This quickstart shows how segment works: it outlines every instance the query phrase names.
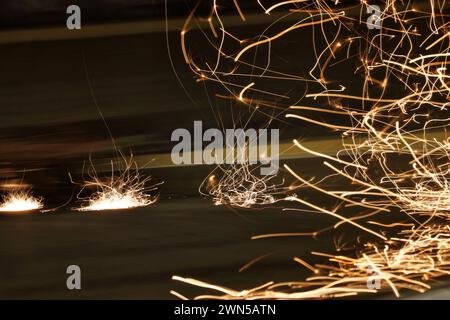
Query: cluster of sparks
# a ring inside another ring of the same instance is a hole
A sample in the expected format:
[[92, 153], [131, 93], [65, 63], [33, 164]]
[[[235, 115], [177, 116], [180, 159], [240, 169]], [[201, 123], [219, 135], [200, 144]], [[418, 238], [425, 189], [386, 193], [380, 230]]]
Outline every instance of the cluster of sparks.
[[[188, 278], [174, 276], [175, 280], [219, 292], [195, 298], [242, 299], [293, 299], [326, 298], [390, 291], [398, 297], [403, 288], [423, 293], [430, 288], [429, 281], [450, 273], [450, 139], [446, 131], [450, 123], [450, 74], [446, 71], [450, 54], [450, 21], [447, 12], [450, 5], [446, 0], [428, 0], [414, 6], [409, 2], [387, 0], [381, 4], [378, 18], [380, 29], [367, 30], [368, 19], [363, 15], [369, 5], [366, 0], [344, 8], [339, 1], [316, 0], [256, 1], [266, 15], [281, 13], [263, 33], [251, 38], [242, 38], [228, 31], [220, 13], [221, 5], [232, 5], [245, 22], [245, 16], [237, 1], [214, 1], [208, 21], [212, 36], [204, 32], [215, 55], [214, 61], [198, 62], [189, 53], [187, 43], [189, 27], [196, 19], [194, 13], [189, 17], [181, 34], [182, 48], [186, 62], [201, 81], [212, 81], [221, 85], [237, 103], [251, 106], [286, 110], [286, 117], [332, 130], [341, 138], [342, 148], [334, 157], [305, 148], [298, 140], [294, 141], [295, 146], [323, 159], [324, 169], [332, 173], [320, 180], [306, 179], [285, 164], [285, 169], [306, 187], [339, 201], [336, 207], [324, 208], [297, 195], [283, 198], [299, 207], [284, 209], [301, 211], [306, 209], [329, 215], [339, 221], [331, 228], [336, 229], [343, 224], [349, 224], [375, 239], [366, 241], [355, 254], [341, 255], [313, 252], [329, 260], [327, 264], [311, 265], [296, 257], [296, 261], [314, 274], [303, 282], [270, 283], [251, 289], [238, 291]], [[272, 47], [301, 30], [312, 30], [314, 37], [311, 51], [316, 56], [305, 77], [271, 69]], [[293, 90], [278, 92], [258, 89], [258, 82], [306, 83], [306, 91], [292, 97]], [[236, 188], [234, 198], [225, 200], [253, 205], [248, 199], [270, 199], [274, 191], [265, 185], [249, 198], [243, 189], [243, 200], [236, 195], [242, 191]], [[339, 179], [347, 187], [342, 190], [328, 190], [327, 179]], [[402, 219], [386, 225], [373, 219], [380, 214], [391, 219], [400, 215]], [[248, 179], [247, 173], [238, 171], [234, 174], [226, 173], [230, 179]], [[255, 64], [257, 51], [268, 55], [263, 65]], [[352, 80], [340, 80], [350, 68]], [[370, 281], [380, 282], [376, 287], [368, 285]], [[177, 292], [172, 292], [177, 297], [186, 298]], [[221, 204], [222, 198], [216, 195], [216, 200]], [[216, 188], [215, 193], [226, 194]]]
[[276, 188], [273, 186], [268, 186], [264, 178], [259, 178], [250, 172], [249, 166], [241, 165], [237, 168], [233, 167], [223, 172], [219, 182], [215, 181], [215, 176], [210, 176], [208, 183], [208, 187], [207, 194], [211, 196], [215, 205], [226, 205], [230, 204], [237, 207], [248, 208], [258, 205], [267, 205], [275, 203], [275, 197], [269, 192], [273, 189], [276, 193]]
[[28, 190], [16, 190], [6, 193], [3, 197], [0, 206], [0, 212], [19, 212], [28, 211], [39, 210], [43, 208], [43, 202], [41, 198], [36, 197]]
[[[83, 182], [77, 198], [83, 203], [80, 207], [73, 209], [80, 212], [93, 211], [116, 210], [128, 209], [147, 206], [151, 205], [158, 201], [158, 188], [162, 183], [149, 186], [150, 176], [144, 176], [140, 173], [137, 165], [133, 160], [132, 156], [128, 159], [121, 155], [119, 161], [118, 168], [115, 168], [113, 160], [111, 163], [111, 173], [109, 177], [99, 176], [91, 159], [88, 171], [89, 179]], [[44, 210], [44, 203], [43, 198], [34, 196], [29, 188], [24, 188], [19, 185], [12, 190], [7, 192], [2, 196], [0, 204], [0, 212], [14, 212], [18, 213], [22, 212], [37, 211], [45, 212], [54, 211], [55, 209]], [[87, 191], [90, 195], [87, 197], [82, 197]]]
[[[219, 294], [215, 294], [198, 296], [197, 299], [310, 299], [333, 297], [346, 297], [364, 293], [376, 293], [378, 289], [374, 286], [377, 282], [391, 289], [398, 297], [400, 289], [407, 289], [422, 293], [432, 287], [425, 282], [433, 278], [450, 274], [450, 230], [448, 226], [431, 225], [418, 231], [412, 230], [405, 231], [400, 235], [406, 235], [408, 239], [391, 240], [393, 247], [387, 244], [383, 247], [368, 245], [361, 257], [357, 258], [313, 252], [315, 255], [328, 257], [330, 264], [312, 266], [298, 258], [293, 259], [303, 266], [309, 268], [314, 275], [301, 282], [294, 281], [279, 283], [269, 282], [256, 288], [238, 291], [188, 278], [172, 277], [176, 280], [219, 292]], [[180, 299], [184, 297], [174, 292]], [[368, 269], [373, 272], [368, 275]]]
[[251, 208], [257, 206], [267, 206], [276, 203], [283, 193], [282, 188], [283, 183], [278, 183], [273, 182], [276, 176], [258, 176], [254, 171], [259, 170], [258, 166], [252, 165], [248, 163], [228, 165], [228, 167], [220, 166], [215, 170], [219, 178], [214, 174], [210, 174], [206, 180], [201, 184], [200, 193], [210, 197], [215, 205], [226, 205], [243, 208]]
[[[84, 183], [78, 197], [84, 204], [75, 210], [82, 211], [97, 211], [127, 209], [148, 206], [156, 202], [159, 198], [152, 194], [157, 190], [159, 184], [150, 186], [148, 182], [152, 178], [148, 176], [143, 178], [139, 171], [137, 166], [132, 157], [128, 160], [121, 156], [121, 166], [120, 170], [115, 170], [113, 162], [111, 160], [111, 175], [106, 179], [99, 176], [91, 160], [90, 165], [88, 172], [89, 178]], [[80, 196], [86, 189], [93, 189], [95, 190], [89, 197], [85, 198]]]

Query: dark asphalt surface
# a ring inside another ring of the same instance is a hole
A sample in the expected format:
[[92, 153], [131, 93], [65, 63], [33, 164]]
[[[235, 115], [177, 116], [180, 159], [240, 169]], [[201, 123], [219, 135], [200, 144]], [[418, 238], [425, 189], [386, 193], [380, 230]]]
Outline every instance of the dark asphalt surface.
[[[315, 251], [333, 253], [333, 234], [325, 234], [317, 239], [304, 237], [249, 240], [252, 235], [283, 232], [302, 232], [320, 229], [335, 221], [322, 215], [311, 213], [282, 213], [280, 209], [251, 210], [237, 211], [211, 205], [210, 200], [198, 198], [188, 198], [175, 200], [162, 200], [151, 207], [121, 211], [81, 213], [66, 209], [48, 214], [26, 214], [0, 215], [0, 299], [79, 299], [171, 299], [170, 290], [175, 290], [187, 295], [203, 294], [207, 292], [170, 280], [173, 275], [195, 278], [238, 289], [246, 289], [270, 281], [302, 280], [311, 274], [292, 260], [294, 255], [312, 263], [320, 261], [309, 253]], [[66, 268], [70, 265], [79, 265], [82, 272], [82, 290], [69, 291], [66, 287]], [[406, 294], [405, 298], [450, 298], [444, 282], [432, 284], [439, 289], [420, 296]], [[243, 272], [237, 272], [248, 261], [266, 254], [270, 255]], [[350, 240], [356, 236], [352, 228], [340, 228], [340, 233]], [[370, 298], [390, 298], [391, 296], [381, 295]]]
[[[252, 235], [276, 232], [289, 232], [311, 230], [311, 214], [286, 214], [277, 209], [236, 212], [224, 207], [213, 206], [207, 199], [192, 198], [162, 201], [150, 207], [123, 211], [82, 213], [65, 210], [48, 214], [0, 215], [0, 298], [134, 298], [153, 299], [170, 298], [169, 291], [176, 288], [184, 293], [195, 292], [188, 286], [182, 286], [170, 280], [172, 275], [188, 276], [241, 288], [258, 285], [268, 280], [285, 280], [301, 277], [307, 273], [290, 260], [293, 254], [308, 258], [310, 251], [325, 248], [327, 240], [319, 240], [292, 238], [260, 240], [249, 240]], [[82, 268], [82, 291], [70, 291], [66, 289], [66, 267], [75, 264]], [[238, 274], [238, 269], [251, 259], [269, 253], [273, 254], [245, 272]], [[323, 219], [319, 218], [314, 224], [319, 227]]]

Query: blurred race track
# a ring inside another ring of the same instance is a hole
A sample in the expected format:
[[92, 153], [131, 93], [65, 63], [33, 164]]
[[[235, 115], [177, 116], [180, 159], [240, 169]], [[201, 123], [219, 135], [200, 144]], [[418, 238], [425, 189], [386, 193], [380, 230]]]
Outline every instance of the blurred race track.
[[[32, 185], [36, 194], [45, 198], [47, 208], [54, 208], [71, 201], [56, 211], [45, 213], [0, 215], [0, 298], [18, 299], [77, 298], [107, 299], [122, 298], [154, 299], [175, 298], [168, 293], [172, 289], [189, 296], [206, 292], [170, 280], [173, 275], [195, 278], [238, 289], [254, 287], [269, 281], [304, 279], [310, 273], [292, 260], [295, 255], [313, 264], [317, 259], [311, 251], [334, 252], [334, 233], [326, 233], [316, 239], [308, 237], [292, 237], [250, 240], [251, 236], [268, 233], [309, 232], [330, 226], [337, 221], [319, 214], [304, 212], [283, 212], [280, 207], [257, 210], [236, 210], [212, 205], [211, 200], [198, 196], [198, 187], [212, 167], [175, 167], [166, 161], [173, 144], [169, 141], [172, 130], [179, 128], [192, 128], [193, 120], [203, 120], [206, 128], [218, 126], [211, 108], [230, 108], [229, 102], [218, 99], [211, 93], [212, 103], [206, 98], [204, 85], [196, 83], [180, 55], [177, 25], [168, 35], [176, 77], [169, 59], [165, 35], [160, 23], [153, 32], [146, 23], [142, 33], [81, 37], [64, 41], [64, 36], [30, 39], [40, 32], [20, 33], [27, 42], [11, 41], [2, 33], [0, 49], [0, 107], [0, 175], [4, 181], [19, 180]], [[144, 172], [151, 174], [155, 182], [164, 181], [159, 202], [146, 208], [96, 213], [81, 213], [70, 210], [78, 205], [74, 198], [80, 187], [69, 180], [68, 173], [78, 182], [82, 181], [83, 165], [89, 157], [107, 164], [113, 153], [109, 129], [119, 147], [134, 154], [145, 166]], [[283, 142], [288, 143], [294, 137], [306, 140], [325, 151], [336, 150], [338, 141], [328, 131], [301, 123], [280, 121], [275, 124], [282, 130]], [[297, 155], [285, 160], [301, 173], [310, 176], [326, 174], [317, 159], [302, 159]], [[66, 287], [66, 268], [70, 265], [80, 265], [82, 272], [82, 291], [69, 291]], [[443, 281], [432, 285], [438, 289], [415, 298], [450, 298], [450, 294]], [[294, 71], [303, 71], [301, 62], [311, 58], [305, 51], [284, 67]], [[342, 240], [352, 243], [360, 232], [344, 225], [339, 230]], [[244, 272], [237, 272], [244, 264], [260, 256], [267, 256]], [[256, 118], [249, 124], [256, 127], [266, 119]], [[325, 204], [326, 199], [314, 198], [317, 203]], [[379, 299], [391, 296], [372, 296]]]
[[[270, 232], [290, 232], [305, 228], [292, 226], [310, 226], [311, 214], [280, 215], [279, 210], [266, 210], [259, 212], [234, 212], [222, 207], [213, 207], [209, 201], [197, 198], [163, 201], [151, 207], [134, 210], [83, 214], [64, 211], [49, 215], [20, 215], [0, 216], [0, 254], [2, 265], [0, 298], [128, 298], [153, 299], [170, 298], [169, 290], [176, 289], [187, 294], [193, 291], [189, 286], [182, 286], [170, 280], [172, 275], [190, 276], [236, 287], [256, 286], [267, 280], [287, 280], [304, 276], [302, 269], [290, 260], [290, 255], [309, 256], [310, 250], [319, 250], [327, 242], [308, 239], [272, 239], [251, 241], [249, 236]], [[66, 289], [66, 267], [73, 264], [78, 265], [82, 268], [82, 290], [73, 292]], [[269, 253], [273, 254], [246, 272], [238, 273], [239, 268], [252, 259]]]
[[[239, 289], [244, 289], [260, 285], [270, 280], [289, 281], [306, 277], [311, 274], [292, 260], [294, 255], [313, 263], [316, 259], [310, 251], [333, 252], [331, 235], [325, 235], [316, 239], [305, 237], [250, 240], [250, 236], [267, 233], [308, 231], [328, 226], [331, 220], [321, 215], [310, 213], [281, 213], [279, 209], [235, 212], [224, 207], [212, 206], [208, 200], [196, 198], [163, 201], [151, 207], [133, 210], [97, 213], [76, 213], [66, 210], [46, 215], [0, 215], [0, 257], [1, 261], [0, 286], [0, 298], [17, 299], [74, 299], [78, 298], [101, 299], [158, 299], [175, 298], [168, 293], [173, 289], [187, 295], [204, 294], [206, 290], [196, 290], [189, 286], [179, 284], [169, 279], [174, 275], [194, 278]], [[66, 268], [70, 265], [79, 265], [82, 271], [82, 290], [69, 291], [66, 287]], [[450, 299], [450, 291], [442, 287], [445, 281], [433, 284], [437, 289], [421, 295], [404, 294], [405, 298], [419, 298]], [[250, 260], [264, 255], [268, 256], [245, 271], [237, 271]], [[350, 227], [341, 230], [349, 240], [356, 236]], [[376, 295], [371, 298], [388, 298], [392, 296]]]

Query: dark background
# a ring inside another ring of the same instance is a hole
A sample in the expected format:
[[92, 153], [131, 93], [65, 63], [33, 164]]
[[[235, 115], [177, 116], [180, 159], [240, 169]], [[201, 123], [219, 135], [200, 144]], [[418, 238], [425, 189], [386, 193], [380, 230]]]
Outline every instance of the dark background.
[[[80, 6], [83, 11], [83, 18], [84, 22], [95, 23], [105, 22], [128, 21], [144, 19], [162, 19], [165, 15], [165, 0], [18, 0], [16, 1], [3, 1], [0, 4], [0, 26], [6, 28], [46, 26], [52, 25], [65, 24], [66, 19], [64, 15], [68, 6], [74, 4]], [[198, 2], [194, 0], [169, 0], [167, 3], [167, 12], [170, 17], [186, 17]], [[250, 10], [255, 11], [258, 6], [254, 1], [241, 1], [240, 7], [248, 12]], [[212, 1], [201, 1], [199, 8], [199, 12], [205, 13], [210, 11]], [[232, 12], [233, 6], [221, 5], [222, 12]]]

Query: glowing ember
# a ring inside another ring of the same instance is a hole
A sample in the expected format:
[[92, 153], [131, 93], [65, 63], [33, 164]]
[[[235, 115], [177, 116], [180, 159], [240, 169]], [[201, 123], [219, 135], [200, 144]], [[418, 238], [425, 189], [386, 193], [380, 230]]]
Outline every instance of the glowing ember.
[[12, 191], [4, 196], [0, 205], [0, 212], [18, 212], [25, 211], [38, 210], [43, 208], [43, 204], [42, 199], [34, 197], [29, 191]]

